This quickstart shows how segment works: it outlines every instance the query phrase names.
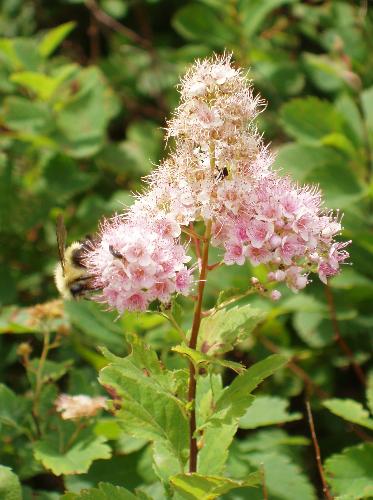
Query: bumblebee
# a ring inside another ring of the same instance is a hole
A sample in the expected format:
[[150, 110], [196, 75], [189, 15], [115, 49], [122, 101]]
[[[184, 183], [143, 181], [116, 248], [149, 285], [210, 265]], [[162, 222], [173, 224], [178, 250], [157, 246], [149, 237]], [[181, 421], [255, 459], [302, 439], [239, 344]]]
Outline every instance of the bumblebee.
[[56, 286], [61, 295], [65, 299], [76, 299], [84, 297], [95, 289], [92, 282], [93, 276], [88, 273], [83, 259], [85, 253], [92, 245], [92, 240], [89, 236], [84, 240], [79, 242], [75, 242], [66, 248], [66, 230], [62, 216], [58, 216], [57, 220], [56, 231], [58, 249], [60, 261], [57, 265], [55, 269], [54, 275]]

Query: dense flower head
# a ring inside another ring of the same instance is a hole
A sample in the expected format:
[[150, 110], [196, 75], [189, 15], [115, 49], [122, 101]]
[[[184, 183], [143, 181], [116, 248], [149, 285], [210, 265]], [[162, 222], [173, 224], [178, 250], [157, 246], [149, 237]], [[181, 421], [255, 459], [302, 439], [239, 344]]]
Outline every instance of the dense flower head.
[[[272, 169], [273, 156], [257, 131], [253, 120], [263, 109], [263, 101], [255, 96], [245, 74], [234, 66], [228, 54], [196, 62], [182, 80], [180, 85], [181, 103], [168, 125], [167, 138], [174, 138], [173, 152], [145, 179], [147, 187], [125, 214], [103, 224], [97, 242], [87, 256], [86, 263], [94, 278], [96, 287], [102, 290], [98, 298], [119, 311], [144, 311], [155, 298], [166, 304], [174, 293], [187, 294], [191, 292], [193, 267], [186, 267], [190, 259], [180, 241], [182, 230], [194, 222], [212, 222], [211, 245], [221, 249], [224, 263], [228, 265], [250, 263], [254, 266], [265, 265], [267, 269], [267, 282], [286, 284], [295, 293], [306, 286], [311, 272], [316, 272], [323, 283], [339, 272], [340, 264], [348, 258], [347, 243], [337, 243], [334, 238], [341, 232], [341, 216], [325, 211], [320, 190], [306, 186], [299, 186]], [[265, 289], [260, 283], [252, 281], [252, 285], [260, 294]], [[277, 289], [268, 294], [275, 301], [282, 296]]]
[[127, 221], [120, 217], [116, 217], [103, 223], [100, 237], [86, 257], [86, 264], [94, 277], [95, 286], [102, 291], [95, 299], [104, 302], [121, 313], [126, 310], [131, 311], [145, 311], [151, 302], [156, 299], [163, 303], [169, 302], [171, 295], [176, 292], [187, 294], [191, 284], [192, 277], [185, 265], [190, 259], [182, 245], [178, 242], [177, 238], [180, 234], [180, 226], [173, 221], [169, 216], [160, 214], [158, 218], [152, 220], [145, 217], [139, 217]]
[[[224, 248], [224, 260], [227, 265], [235, 264], [242, 265], [247, 260], [254, 266], [265, 264], [268, 269], [268, 281], [284, 282], [292, 291], [297, 291], [307, 286], [309, 272], [318, 272], [320, 279], [326, 284], [326, 277], [337, 274], [340, 263], [349, 256], [344, 249], [346, 243], [333, 243], [334, 237], [341, 232], [341, 222], [335, 214], [322, 212], [322, 199], [319, 191], [314, 188], [296, 186], [289, 178], [273, 174], [250, 186], [237, 186], [228, 182], [218, 190], [218, 195], [223, 199], [221, 204], [222, 208], [220, 215], [214, 222], [212, 245]], [[230, 196], [226, 202], [227, 193], [235, 193], [236, 197]]]

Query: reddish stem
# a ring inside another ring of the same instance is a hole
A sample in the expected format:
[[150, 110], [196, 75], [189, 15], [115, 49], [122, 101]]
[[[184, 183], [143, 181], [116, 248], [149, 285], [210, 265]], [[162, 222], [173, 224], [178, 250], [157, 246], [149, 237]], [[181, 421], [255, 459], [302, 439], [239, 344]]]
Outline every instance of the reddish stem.
[[[208, 270], [208, 263], [209, 241], [211, 233], [211, 220], [206, 225], [205, 237], [203, 247], [202, 259], [199, 280], [197, 302], [195, 308], [189, 346], [192, 349], [196, 349], [198, 336], [202, 315], [202, 304], [203, 296]], [[194, 435], [196, 428], [196, 420], [195, 403], [197, 379], [196, 378], [196, 371], [192, 362], [190, 362], [189, 367], [190, 378], [189, 378], [188, 401], [191, 407], [190, 411], [189, 426], [190, 437], [189, 472], [197, 472], [197, 456], [198, 452], [197, 441]]]
[[311, 435], [315, 451], [316, 459], [317, 464], [321, 480], [323, 487], [323, 491], [324, 495], [328, 500], [332, 500], [333, 498], [330, 492], [325, 478], [324, 471], [322, 465], [320, 450], [315, 430], [313, 418], [309, 401], [306, 401], [306, 406]]

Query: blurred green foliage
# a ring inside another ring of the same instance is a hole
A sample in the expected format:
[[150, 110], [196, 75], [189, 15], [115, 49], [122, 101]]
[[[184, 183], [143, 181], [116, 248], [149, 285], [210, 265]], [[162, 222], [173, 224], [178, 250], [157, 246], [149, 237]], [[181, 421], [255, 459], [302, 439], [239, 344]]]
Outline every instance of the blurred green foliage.
[[[30, 401], [26, 394], [34, 383], [30, 370], [42, 351], [43, 325], [35, 321], [35, 310], [29, 307], [57, 297], [51, 275], [57, 258], [54, 226], [58, 214], [64, 213], [70, 242], [96, 230], [98, 221], [131, 203], [131, 192], [141, 190], [141, 178], [166, 154], [162, 128], [178, 100], [176, 88], [178, 77], [196, 57], [204, 57], [214, 52], [232, 51], [238, 64], [248, 68], [256, 90], [268, 101], [267, 110], [260, 116], [259, 127], [277, 155], [276, 166], [299, 181], [319, 184], [325, 194], [327, 207], [344, 211], [344, 237], [351, 240], [351, 268], [347, 265], [327, 290], [317, 280], [298, 296], [285, 291], [282, 301], [273, 305], [258, 298], [248, 300], [263, 311], [263, 321], [229, 357], [250, 364], [275, 351], [292, 356], [293, 364], [266, 382], [252, 412], [242, 417], [240, 436], [229, 450], [228, 471], [238, 482], [263, 464], [269, 500], [321, 499], [321, 490], [306, 417], [299, 419], [304, 410], [304, 396], [310, 396], [327, 478], [334, 494], [347, 499], [373, 497], [372, 443], [361, 443], [372, 438], [372, 374], [373, 320], [373, 10], [368, 1], [232, 0], [86, 0], [3, 0], [0, 9], [0, 217], [0, 378], [4, 383], [0, 389], [0, 494], [11, 487], [17, 496], [20, 486], [10, 467], [23, 481], [24, 498], [57, 499], [65, 487], [74, 493], [103, 481], [133, 490], [140, 485], [150, 498], [162, 498], [151, 463], [151, 452], [142, 439], [130, 437], [108, 418], [99, 417], [91, 434], [80, 438], [94, 444], [89, 455], [78, 459], [85, 474], [78, 475], [61, 460], [52, 466], [44, 455], [44, 440], [39, 440], [36, 450], [25, 439], [30, 427]], [[173, 368], [181, 362], [168, 349], [179, 342], [178, 334], [159, 315], [127, 315], [115, 322], [115, 315], [103, 311], [94, 303], [66, 303], [63, 316], [49, 321], [47, 328], [59, 336], [60, 347], [52, 352], [41, 404], [51, 414], [57, 392], [98, 394], [97, 371], [107, 363], [95, 346], [104, 345], [119, 355], [127, 352], [126, 332], [140, 333], [159, 353], [164, 364]], [[207, 306], [212, 307], [221, 289], [245, 290], [250, 274], [249, 268], [220, 268], [213, 272], [207, 290]], [[45, 426], [45, 440], [52, 440], [57, 425], [60, 433], [74, 433], [53, 414]], [[190, 306], [182, 301], [175, 305], [174, 315], [186, 328], [190, 323]], [[231, 499], [262, 498], [262, 491], [242, 488], [223, 496]], [[20, 362], [19, 342], [28, 342], [34, 351], [26, 371]], [[109, 486], [103, 485], [95, 498], [114, 498]], [[109, 441], [113, 458], [107, 461]], [[366, 392], [362, 376], [370, 381]], [[261, 268], [252, 271], [260, 278]], [[284, 429], [269, 427], [280, 423]]]

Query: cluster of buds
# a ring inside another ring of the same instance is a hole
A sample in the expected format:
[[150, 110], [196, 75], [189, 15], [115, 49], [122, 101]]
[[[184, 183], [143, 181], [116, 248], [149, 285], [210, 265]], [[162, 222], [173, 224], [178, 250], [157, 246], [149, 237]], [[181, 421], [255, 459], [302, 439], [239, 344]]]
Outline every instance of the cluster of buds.
[[[349, 256], [344, 249], [347, 244], [334, 242], [341, 230], [340, 217], [323, 209], [321, 193], [316, 189], [307, 186], [301, 187], [272, 169], [273, 157], [256, 130], [254, 120], [264, 107], [260, 98], [254, 96], [245, 74], [233, 66], [230, 56], [224, 55], [196, 62], [182, 80], [180, 87], [181, 103], [168, 125], [167, 138], [175, 141], [173, 152], [147, 179], [148, 189], [140, 195], [125, 215], [104, 223], [94, 248], [86, 255], [87, 266], [102, 292], [99, 299], [121, 312], [125, 310], [145, 310], [154, 299], [166, 303], [174, 292], [188, 295], [192, 284], [192, 268], [186, 268], [189, 258], [180, 240], [181, 231], [192, 222], [210, 222], [212, 226], [211, 245], [221, 249], [225, 265], [242, 265], [248, 260], [253, 266], [264, 264], [268, 270], [268, 281], [283, 282], [295, 292], [307, 286], [309, 272], [316, 272], [322, 281], [338, 273], [340, 264]], [[281, 294], [275, 290], [272, 299], [277, 300]]]

